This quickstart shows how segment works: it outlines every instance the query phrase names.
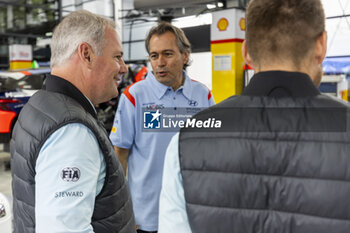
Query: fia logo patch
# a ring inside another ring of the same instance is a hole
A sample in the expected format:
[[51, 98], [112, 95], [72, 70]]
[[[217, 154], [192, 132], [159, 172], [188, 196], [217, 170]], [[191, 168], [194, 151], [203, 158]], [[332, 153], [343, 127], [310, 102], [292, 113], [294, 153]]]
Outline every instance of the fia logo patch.
[[145, 111], [144, 114], [144, 129], [157, 129], [161, 128], [161, 114], [158, 109], [157, 111]]
[[63, 169], [62, 170], [60, 175], [62, 179], [63, 180], [69, 182], [75, 182], [79, 180], [81, 175], [80, 170], [76, 167], [67, 167]]

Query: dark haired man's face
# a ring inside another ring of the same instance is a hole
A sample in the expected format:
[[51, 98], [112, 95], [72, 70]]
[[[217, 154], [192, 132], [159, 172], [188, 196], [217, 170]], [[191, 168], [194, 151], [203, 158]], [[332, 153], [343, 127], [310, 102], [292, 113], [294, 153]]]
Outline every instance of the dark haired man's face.
[[167, 32], [161, 35], [153, 35], [150, 40], [149, 45], [150, 54], [149, 54], [151, 66], [152, 66], [153, 72], [158, 82], [171, 87], [175, 90], [181, 86], [183, 81], [182, 73], [184, 64], [188, 61], [188, 53], [181, 53], [179, 48], [176, 42], [176, 38], [174, 34], [170, 32]]

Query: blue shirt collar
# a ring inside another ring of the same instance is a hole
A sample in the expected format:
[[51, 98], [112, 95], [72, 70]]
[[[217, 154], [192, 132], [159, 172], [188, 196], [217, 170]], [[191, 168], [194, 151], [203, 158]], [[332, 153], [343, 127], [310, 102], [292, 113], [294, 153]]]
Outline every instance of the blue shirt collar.
[[179, 88], [182, 88], [182, 92], [185, 97], [189, 100], [191, 100], [193, 90], [192, 89], [192, 81], [185, 71], [183, 71], [183, 77], [185, 77], [184, 85], [181, 87]]
[[[151, 83], [151, 86], [154, 87], [155, 93], [158, 99], [160, 99], [165, 95], [168, 90], [168, 89], [172, 90], [172, 88], [161, 83], [157, 81], [153, 73], [154, 72], [148, 72], [146, 79], [147, 81], [148, 79]], [[184, 84], [176, 91], [182, 91], [183, 95], [188, 99], [190, 100], [191, 98], [191, 90], [192, 88], [191, 79], [190, 79], [185, 71], [183, 71], [183, 76], [185, 79]]]

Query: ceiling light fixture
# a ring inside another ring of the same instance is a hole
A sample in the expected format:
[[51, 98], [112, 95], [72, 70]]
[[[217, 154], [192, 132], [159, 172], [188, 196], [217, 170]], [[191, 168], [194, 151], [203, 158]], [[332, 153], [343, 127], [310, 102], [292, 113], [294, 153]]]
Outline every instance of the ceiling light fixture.
[[214, 4], [208, 4], [205, 6], [209, 9], [213, 9], [216, 8], [216, 5]]

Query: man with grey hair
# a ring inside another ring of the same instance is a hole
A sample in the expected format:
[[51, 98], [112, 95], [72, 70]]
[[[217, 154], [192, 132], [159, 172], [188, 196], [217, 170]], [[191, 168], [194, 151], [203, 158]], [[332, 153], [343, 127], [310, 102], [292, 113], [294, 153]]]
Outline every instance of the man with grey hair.
[[11, 146], [13, 187], [14, 233], [71, 232], [101, 232], [135, 232], [136, 229], [128, 186], [112, 146], [102, 125], [97, 119], [94, 105], [104, 102], [118, 95], [117, 87], [121, 75], [128, 71], [122, 58], [123, 52], [120, 38], [115, 30], [115, 24], [111, 21], [86, 11], [78, 11], [70, 14], [55, 28], [52, 39], [51, 75], [47, 77], [45, 89], [34, 94], [21, 112], [15, 127]]

